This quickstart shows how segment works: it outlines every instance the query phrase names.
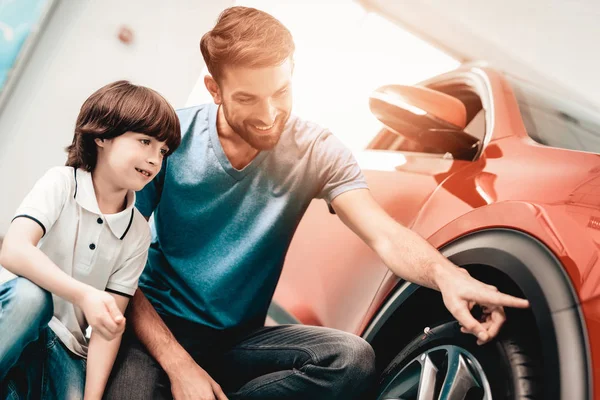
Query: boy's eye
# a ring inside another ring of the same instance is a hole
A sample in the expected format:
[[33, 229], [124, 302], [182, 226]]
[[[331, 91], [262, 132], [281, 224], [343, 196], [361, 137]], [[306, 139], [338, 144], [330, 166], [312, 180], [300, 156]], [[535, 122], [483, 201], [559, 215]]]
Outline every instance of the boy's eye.
[[160, 151], [162, 156], [165, 156], [168, 152], [168, 150], [166, 149], [161, 149]]
[[148, 139], [140, 139], [140, 142], [145, 145], [149, 145], [150, 144], [150, 140]]

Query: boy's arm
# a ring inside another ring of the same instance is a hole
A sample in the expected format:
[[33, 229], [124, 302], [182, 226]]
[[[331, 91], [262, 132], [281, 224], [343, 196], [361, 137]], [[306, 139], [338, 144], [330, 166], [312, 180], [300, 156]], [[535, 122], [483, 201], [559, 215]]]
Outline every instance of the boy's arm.
[[[122, 336], [121, 334], [111, 340], [107, 340], [92, 329], [92, 332], [88, 348], [88, 353], [85, 388], [84, 400], [97, 399], [101, 399], [121, 342]], [[127, 297], [111, 293], [110, 295], [114, 297], [116, 304], [123, 314], [129, 301]], [[125, 325], [125, 319], [121, 324]]]
[[122, 330], [121, 324], [117, 323], [123, 317], [111, 296], [75, 279], [64, 272], [38, 248], [36, 247], [43, 234], [42, 228], [35, 222], [28, 218], [16, 218], [11, 224], [5, 237], [0, 255], [0, 264], [14, 274], [25, 277], [41, 287], [55, 294], [80, 307], [84, 312], [89, 323], [101, 334], [108, 338], [112, 338]]
[[85, 292], [87, 286], [68, 275], [50, 260], [40, 249], [36, 247], [43, 234], [42, 228], [35, 222], [27, 218], [17, 218], [11, 224], [6, 235], [0, 257], [0, 264], [16, 275], [22, 276], [28, 279], [47, 290], [73, 303], [78, 303]]

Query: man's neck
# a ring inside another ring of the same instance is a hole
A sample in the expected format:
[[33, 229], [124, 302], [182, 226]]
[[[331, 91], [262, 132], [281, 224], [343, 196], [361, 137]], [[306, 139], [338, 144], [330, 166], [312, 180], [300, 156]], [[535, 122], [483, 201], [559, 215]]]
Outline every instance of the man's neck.
[[217, 117], [217, 131], [220, 143], [226, 156], [231, 164], [234, 168], [240, 170], [247, 166], [258, 154], [259, 150], [255, 149], [230, 127], [223, 115], [223, 111], [222, 107], [219, 107]]

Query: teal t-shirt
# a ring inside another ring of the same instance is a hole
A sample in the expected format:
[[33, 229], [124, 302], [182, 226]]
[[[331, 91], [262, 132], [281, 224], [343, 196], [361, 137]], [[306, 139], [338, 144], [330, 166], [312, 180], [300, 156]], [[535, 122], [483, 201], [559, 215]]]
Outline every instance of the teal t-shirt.
[[166, 159], [160, 174], [137, 195], [136, 206], [144, 216], [154, 216], [150, 221], [152, 240], [147, 264], [139, 285], [159, 313], [184, 319], [219, 329], [230, 328], [265, 317], [280, 274], [288, 247], [302, 216], [313, 198], [321, 198], [329, 202], [345, 191], [368, 187], [361, 171], [351, 152], [327, 130], [292, 115], [286, 124], [280, 140], [272, 150], [260, 152], [251, 163], [239, 171], [230, 164], [219, 141], [216, 125], [218, 106], [213, 103], [178, 111], [182, 132], [182, 143], [175, 153]]

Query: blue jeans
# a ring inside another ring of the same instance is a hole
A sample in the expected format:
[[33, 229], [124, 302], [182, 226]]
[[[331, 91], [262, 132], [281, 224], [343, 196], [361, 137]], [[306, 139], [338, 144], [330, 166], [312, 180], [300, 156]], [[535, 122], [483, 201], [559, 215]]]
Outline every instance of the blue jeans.
[[[191, 323], [162, 317], [176, 338], [200, 366], [206, 370], [223, 389], [230, 400], [251, 399], [278, 399], [345, 400], [366, 398], [375, 378], [375, 354], [370, 345], [360, 337], [333, 329], [303, 325], [257, 326], [231, 331], [220, 331]], [[168, 376], [137, 339], [131, 329], [127, 329], [105, 392], [105, 399], [152, 400], [172, 399]]]
[[85, 385], [85, 360], [69, 351], [47, 325], [53, 314], [53, 306], [51, 294], [24, 278], [19, 277], [0, 285], [0, 399], [82, 399]]

